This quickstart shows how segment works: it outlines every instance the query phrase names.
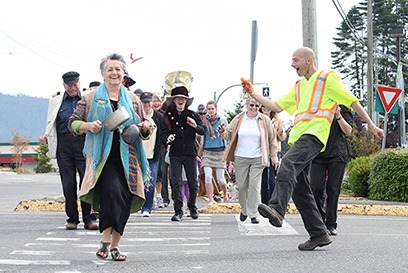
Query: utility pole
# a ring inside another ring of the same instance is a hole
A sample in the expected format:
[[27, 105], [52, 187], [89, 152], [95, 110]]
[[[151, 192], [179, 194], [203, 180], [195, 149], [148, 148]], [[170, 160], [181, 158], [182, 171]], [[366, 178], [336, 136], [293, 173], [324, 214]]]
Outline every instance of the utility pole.
[[250, 71], [250, 82], [253, 83], [254, 81], [254, 63], [256, 59], [257, 52], [258, 38], [257, 22], [255, 19], [253, 22], [252, 20], [252, 24], [251, 43], [251, 52]]
[[[399, 141], [399, 146], [402, 147], [406, 148], [406, 140], [405, 119], [405, 95], [404, 88], [403, 86], [399, 88], [401, 88], [403, 92], [402, 93], [400, 97], [400, 101], [399, 110], [397, 118], [398, 125]], [[396, 58], [397, 60], [397, 74], [399, 68], [401, 57], [401, 40], [406, 37], [405, 36], [405, 29], [401, 28], [397, 28], [399, 29], [392, 29], [390, 32], [391, 37], [392, 37], [396, 38], [397, 44], [396, 52], [397, 54]]]
[[373, 12], [372, 5], [372, 0], [368, 0], [367, 5], [367, 106], [368, 114], [375, 123], [378, 124], [376, 116], [373, 105], [374, 105], [373, 84], [373, 33], [372, 10]]
[[316, 58], [315, 63], [318, 68], [318, 53], [317, 38], [316, 15], [316, 4], [315, 0], [302, 0], [302, 14], [303, 36], [303, 46], [311, 48], [315, 53]]

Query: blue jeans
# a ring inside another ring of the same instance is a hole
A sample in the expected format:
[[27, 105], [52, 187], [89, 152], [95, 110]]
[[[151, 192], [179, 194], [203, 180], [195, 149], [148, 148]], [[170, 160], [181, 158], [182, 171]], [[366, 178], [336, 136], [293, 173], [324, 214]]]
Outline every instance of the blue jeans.
[[150, 159], [148, 161], [151, 174], [150, 185], [149, 187], [144, 189], [145, 197], [145, 201], [141, 209], [142, 213], [144, 211], [151, 212], [153, 208], [153, 203], [157, 178], [158, 171], [159, 165], [159, 161]]

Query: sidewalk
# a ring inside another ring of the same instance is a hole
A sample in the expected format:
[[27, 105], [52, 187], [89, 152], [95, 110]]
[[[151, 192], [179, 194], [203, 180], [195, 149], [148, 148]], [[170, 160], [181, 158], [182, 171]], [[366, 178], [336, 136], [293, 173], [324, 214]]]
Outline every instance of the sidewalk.
[[[30, 202], [29, 204], [20, 204], [20, 210], [26, 210], [63, 211], [64, 206], [63, 201], [61, 183], [58, 174], [28, 174], [0, 173], [0, 211], [11, 211], [15, 210], [19, 203]], [[341, 197], [339, 202], [338, 213], [343, 214], [374, 215], [393, 215], [408, 216], [408, 203], [372, 200], [363, 198], [351, 198]], [[197, 206], [200, 213], [225, 213], [238, 214], [241, 208], [237, 202], [225, 203], [219, 203], [210, 207], [206, 207], [207, 203], [203, 197], [197, 197]], [[153, 213], [161, 213], [174, 214], [174, 209], [172, 202], [167, 208], [159, 208], [153, 211]], [[298, 213], [293, 203], [289, 203], [288, 213]], [[34, 209], [36, 205], [38, 209]]]

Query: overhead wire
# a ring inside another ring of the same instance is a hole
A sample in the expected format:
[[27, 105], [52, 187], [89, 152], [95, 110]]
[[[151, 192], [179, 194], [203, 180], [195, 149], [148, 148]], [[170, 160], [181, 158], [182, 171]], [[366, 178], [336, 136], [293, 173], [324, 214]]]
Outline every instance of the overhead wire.
[[[366, 43], [364, 39], [358, 34], [356, 29], [352, 23], [349, 19], [346, 13], [345, 13], [338, 0], [332, 0], [333, 3], [343, 20], [344, 20], [354, 36], [357, 40], [359, 42], [363, 45], [366, 46]], [[400, 61], [404, 66], [408, 66], [408, 63], [403, 61], [404, 60], [400, 60]], [[374, 53], [378, 53], [376, 49], [374, 49]]]
[[352, 33], [357, 40], [359, 42], [364, 46], [366, 46], [366, 42], [358, 33], [355, 27], [349, 19], [347, 15], [344, 11], [341, 5], [338, 0], [332, 0], [333, 3], [335, 7], [345, 23], [346, 23]]
[[65, 58], [72, 58], [74, 57], [80, 59], [82, 63], [91, 63], [90, 60], [86, 60], [82, 57], [72, 54], [68, 54], [58, 49], [56, 49], [29, 39], [30, 38], [24, 37], [22, 38], [15, 34], [11, 34], [7, 31], [3, 30], [0, 30], [1, 33], [8, 38], [37, 56], [52, 64], [64, 69], [68, 69], [59, 63], [41, 53], [41, 51], [47, 51], [47, 53], [51, 53]]

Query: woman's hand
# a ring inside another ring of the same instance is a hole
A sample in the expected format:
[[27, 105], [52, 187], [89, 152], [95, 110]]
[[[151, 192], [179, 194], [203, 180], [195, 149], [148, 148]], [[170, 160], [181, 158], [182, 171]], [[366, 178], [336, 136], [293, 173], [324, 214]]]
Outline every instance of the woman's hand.
[[150, 130], [152, 126], [151, 127], [151, 123], [147, 120], [145, 120], [139, 124], [139, 127], [142, 128], [143, 132], [146, 132]]
[[223, 133], [225, 130], [225, 124], [223, 123], [219, 125], [217, 129], [218, 134], [219, 133]]
[[279, 167], [279, 161], [276, 157], [276, 159], [272, 159], [272, 165], [274, 166], [275, 170]]
[[197, 126], [196, 122], [193, 118], [187, 117], [187, 122], [186, 120], [187, 124], [189, 124], [191, 127], [196, 128], [197, 128]]
[[94, 133], [98, 133], [101, 130], [102, 126], [102, 122], [98, 120], [91, 122], [86, 122], [86, 131], [96, 134]]

